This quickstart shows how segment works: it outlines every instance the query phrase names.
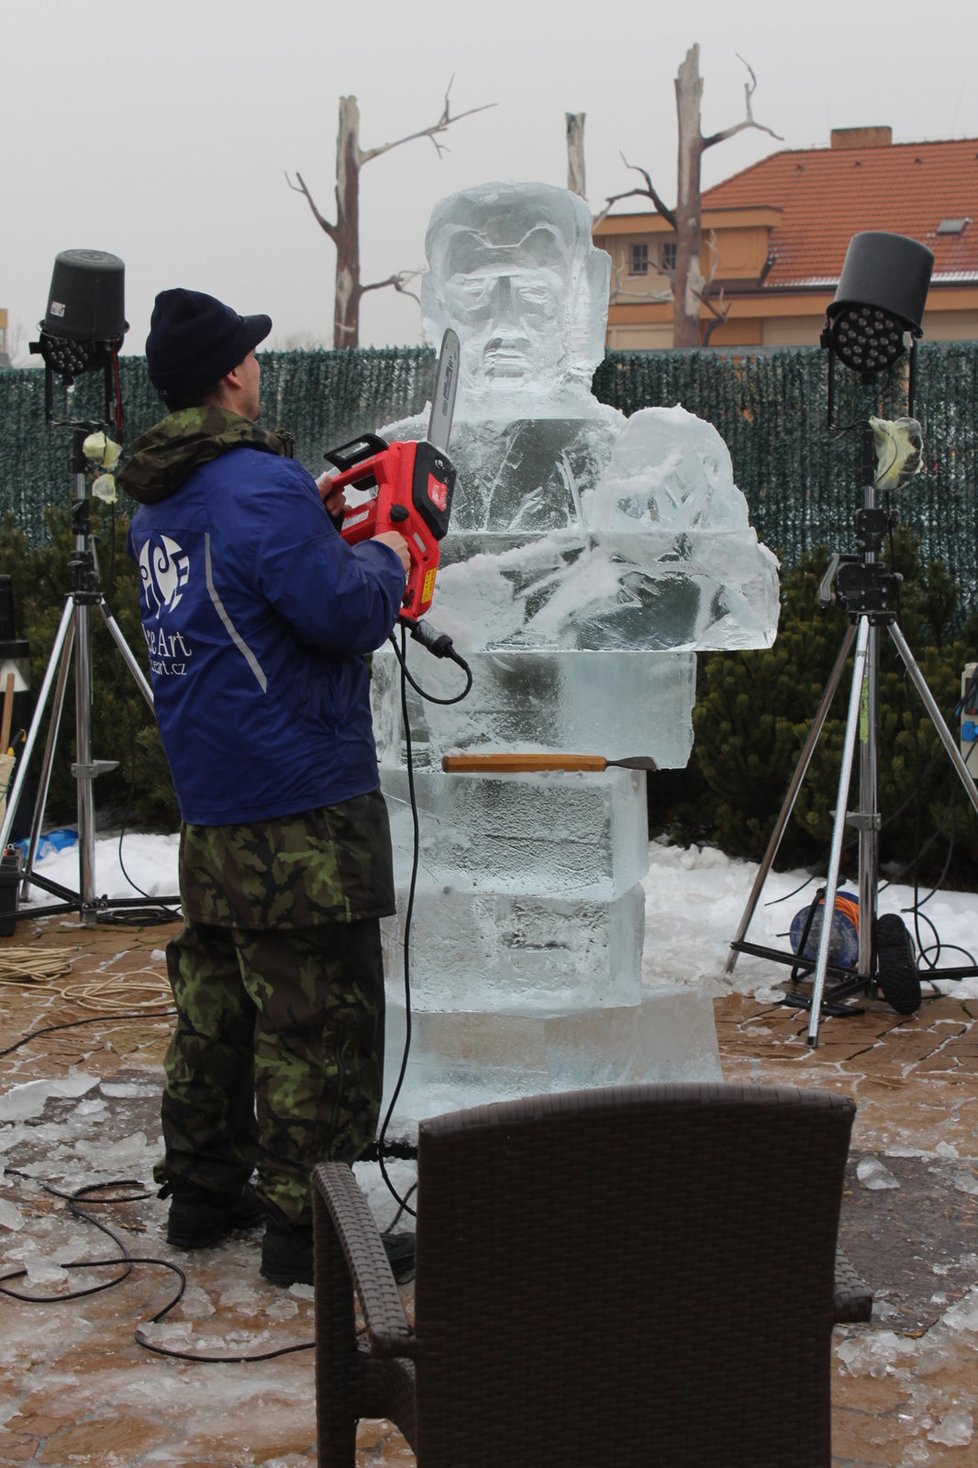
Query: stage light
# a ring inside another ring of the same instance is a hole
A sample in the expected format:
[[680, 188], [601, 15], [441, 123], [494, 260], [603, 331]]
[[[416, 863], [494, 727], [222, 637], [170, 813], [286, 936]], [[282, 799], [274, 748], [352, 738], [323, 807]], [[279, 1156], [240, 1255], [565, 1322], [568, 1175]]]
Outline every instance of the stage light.
[[55, 422], [53, 379], [59, 376], [66, 390], [72, 388], [77, 377], [87, 373], [103, 370], [105, 381], [105, 423], [113, 422], [121, 435], [121, 405], [119, 401], [118, 353], [128, 326], [124, 316], [124, 263], [116, 255], [94, 249], [75, 249], [62, 252], [56, 257], [45, 315], [40, 324], [40, 339], [30, 343], [30, 352], [41, 356], [45, 366], [45, 411], [48, 424]]
[[38, 342], [30, 344], [31, 352], [40, 354], [46, 365], [59, 374], [70, 385], [77, 375], [102, 368], [118, 349], [128, 327], [124, 317], [124, 265], [121, 259], [106, 252], [87, 249], [63, 251], [56, 257], [45, 316], [40, 325], [41, 336]]
[[845, 366], [869, 380], [890, 367], [922, 334], [922, 320], [934, 259], [931, 251], [909, 237], [877, 231], [858, 232], [850, 241], [835, 298], [828, 308], [822, 342]]

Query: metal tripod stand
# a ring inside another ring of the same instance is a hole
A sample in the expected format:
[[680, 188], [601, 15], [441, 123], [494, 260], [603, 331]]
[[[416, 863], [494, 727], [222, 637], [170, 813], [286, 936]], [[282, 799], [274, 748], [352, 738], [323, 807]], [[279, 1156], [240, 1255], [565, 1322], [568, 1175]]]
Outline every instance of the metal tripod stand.
[[[57, 631], [0, 830], [0, 850], [6, 849], [49, 697], [55, 689], [51, 715], [41, 768], [20, 896], [24, 898], [33, 884], [61, 899], [55, 906], [30, 909], [31, 917], [62, 911], [78, 911], [85, 920], [96, 920], [99, 909], [145, 906], [145, 897], [107, 901], [96, 897], [94, 779], [117, 766], [118, 762], [93, 760], [91, 744], [92, 676], [91, 651], [92, 612], [97, 609], [148, 707], [153, 708], [153, 693], [101, 592], [92, 530], [83, 445], [86, 435], [100, 425], [74, 422], [72, 464], [74, 491], [72, 509], [74, 552], [69, 564], [74, 578]], [[33, 871], [41, 829], [73, 653], [74, 657], [76, 744], [72, 772], [77, 782], [79, 889], [77, 894]]]
[[[725, 967], [731, 974], [740, 951], [812, 970], [811, 960], [745, 941], [748, 930], [851, 651], [853, 668], [828, 865], [822, 922], [809, 997], [788, 999], [810, 1010], [807, 1044], [817, 1046], [820, 1012], [843, 1014], [853, 1011], [838, 1002], [852, 995], [871, 992], [880, 981], [876, 943], [880, 816], [877, 801], [879, 712], [879, 654], [881, 629], [886, 629], [976, 812], [978, 808], [978, 789], [898, 625], [895, 607], [900, 577], [878, 559], [889, 524], [888, 513], [876, 508], [873, 475], [868, 475], [863, 509], [855, 516], [859, 556], [835, 557], [823, 581], [818, 599], [825, 605], [838, 600], [849, 614], [849, 625], [759, 869]], [[857, 831], [860, 917], [857, 967], [855, 973], [829, 964], [834, 895], [837, 891], [845, 825]], [[857, 811], [846, 812], [858, 743], [859, 802]], [[943, 977], [961, 977], [976, 970], [941, 970]], [[836, 981], [826, 995], [826, 978], [830, 970]]]

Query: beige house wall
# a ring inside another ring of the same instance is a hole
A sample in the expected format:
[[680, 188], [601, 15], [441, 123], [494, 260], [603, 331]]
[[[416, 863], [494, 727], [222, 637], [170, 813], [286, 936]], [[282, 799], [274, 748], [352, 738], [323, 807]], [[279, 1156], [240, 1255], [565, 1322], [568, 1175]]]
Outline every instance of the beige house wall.
[[962, 340], [971, 341], [978, 340], [978, 310], [965, 310], [967, 311], [925, 312], [922, 324], [924, 336], [924, 340], [941, 341]]
[[818, 346], [825, 316], [788, 316], [770, 318], [764, 321], [762, 331], [762, 344], [768, 347], [807, 346]]
[[608, 348], [612, 350], [629, 351], [670, 349], [672, 345], [672, 323], [658, 325], [644, 324], [609, 326], [606, 339]]

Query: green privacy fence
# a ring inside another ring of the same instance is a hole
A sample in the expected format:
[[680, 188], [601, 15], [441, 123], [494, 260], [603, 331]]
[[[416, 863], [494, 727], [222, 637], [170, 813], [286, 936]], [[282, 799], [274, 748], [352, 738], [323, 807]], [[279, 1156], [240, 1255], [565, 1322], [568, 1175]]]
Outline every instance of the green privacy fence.
[[[297, 456], [317, 475], [324, 466], [324, 450], [424, 406], [434, 375], [434, 353], [429, 349], [408, 348], [341, 352], [312, 351], [262, 354], [264, 423], [286, 427], [295, 436]], [[46, 539], [44, 508], [49, 505], [67, 505], [72, 495], [71, 429], [58, 426], [58, 421], [100, 419], [104, 413], [104, 388], [100, 372], [81, 377], [69, 398], [56, 382], [51, 426], [45, 422], [44, 375], [40, 369], [0, 370], [0, 421], [3, 425], [0, 449], [0, 515], [10, 511], [32, 544]], [[126, 446], [166, 411], [148, 381], [143, 357], [122, 357], [119, 363]]]
[[[861, 426], [872, 411], [891, 417], [903, 412], [900, 383], [886, 382], [881, 400], [844, 370], [836, 373], [835, 430], [827, 428], [827, 357], [819, 349], [800, 348], [743, 357], [709, 351], [608, 353], [594, 377], [595, 396], [628, 414], [644, 406], [679, 404], [715, 424], [730, 448], [737, 482], [746, 495], [757, 532], [790, 566], [808, 548], [822, 544], [842, 552], [855, 551], [853, 520], [862, 503], [860, 464]], [[943, 561], [958, 583], [964, 608], [978, 607], [978, 447], [978, 343], [924, 344], [918, 348], [916, 410], [924, 431], [924, 471], [894, 498], [900, 519], [919, 537], [924, 558]], [[296, 438], [298, 457], [317, 474], [326, 448], [423, 408], [431, 388], [435, 357], [429, 348], [392, 348], [343, 352], [315, 351], [262, 354], [264, 422], [288, 427]], [[4, 430], [0, 450], [0, 511], [10, 511], [33, 544], [45, 538], [44, 506], [69, 503], [71, 431], [45, 424], [43, 373], [36, 369], [0, 370], [0, 413]], [[127, 444], [162, 414], [139, 357], [120, 361]], [[76, 419], [101, 416], [101, 378], [82, 377], [63, 416]]]

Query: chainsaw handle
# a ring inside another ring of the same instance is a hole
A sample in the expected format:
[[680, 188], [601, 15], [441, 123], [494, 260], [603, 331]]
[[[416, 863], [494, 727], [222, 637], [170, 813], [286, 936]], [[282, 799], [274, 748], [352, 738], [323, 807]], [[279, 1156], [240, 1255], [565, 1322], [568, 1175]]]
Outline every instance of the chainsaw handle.
[[333, 449], [325, 451], [324, 458], [342, 472], [345, 472], [357, 464], [382, 452], [388, 447], [387, 441], [374, 433], [368, 433]]

